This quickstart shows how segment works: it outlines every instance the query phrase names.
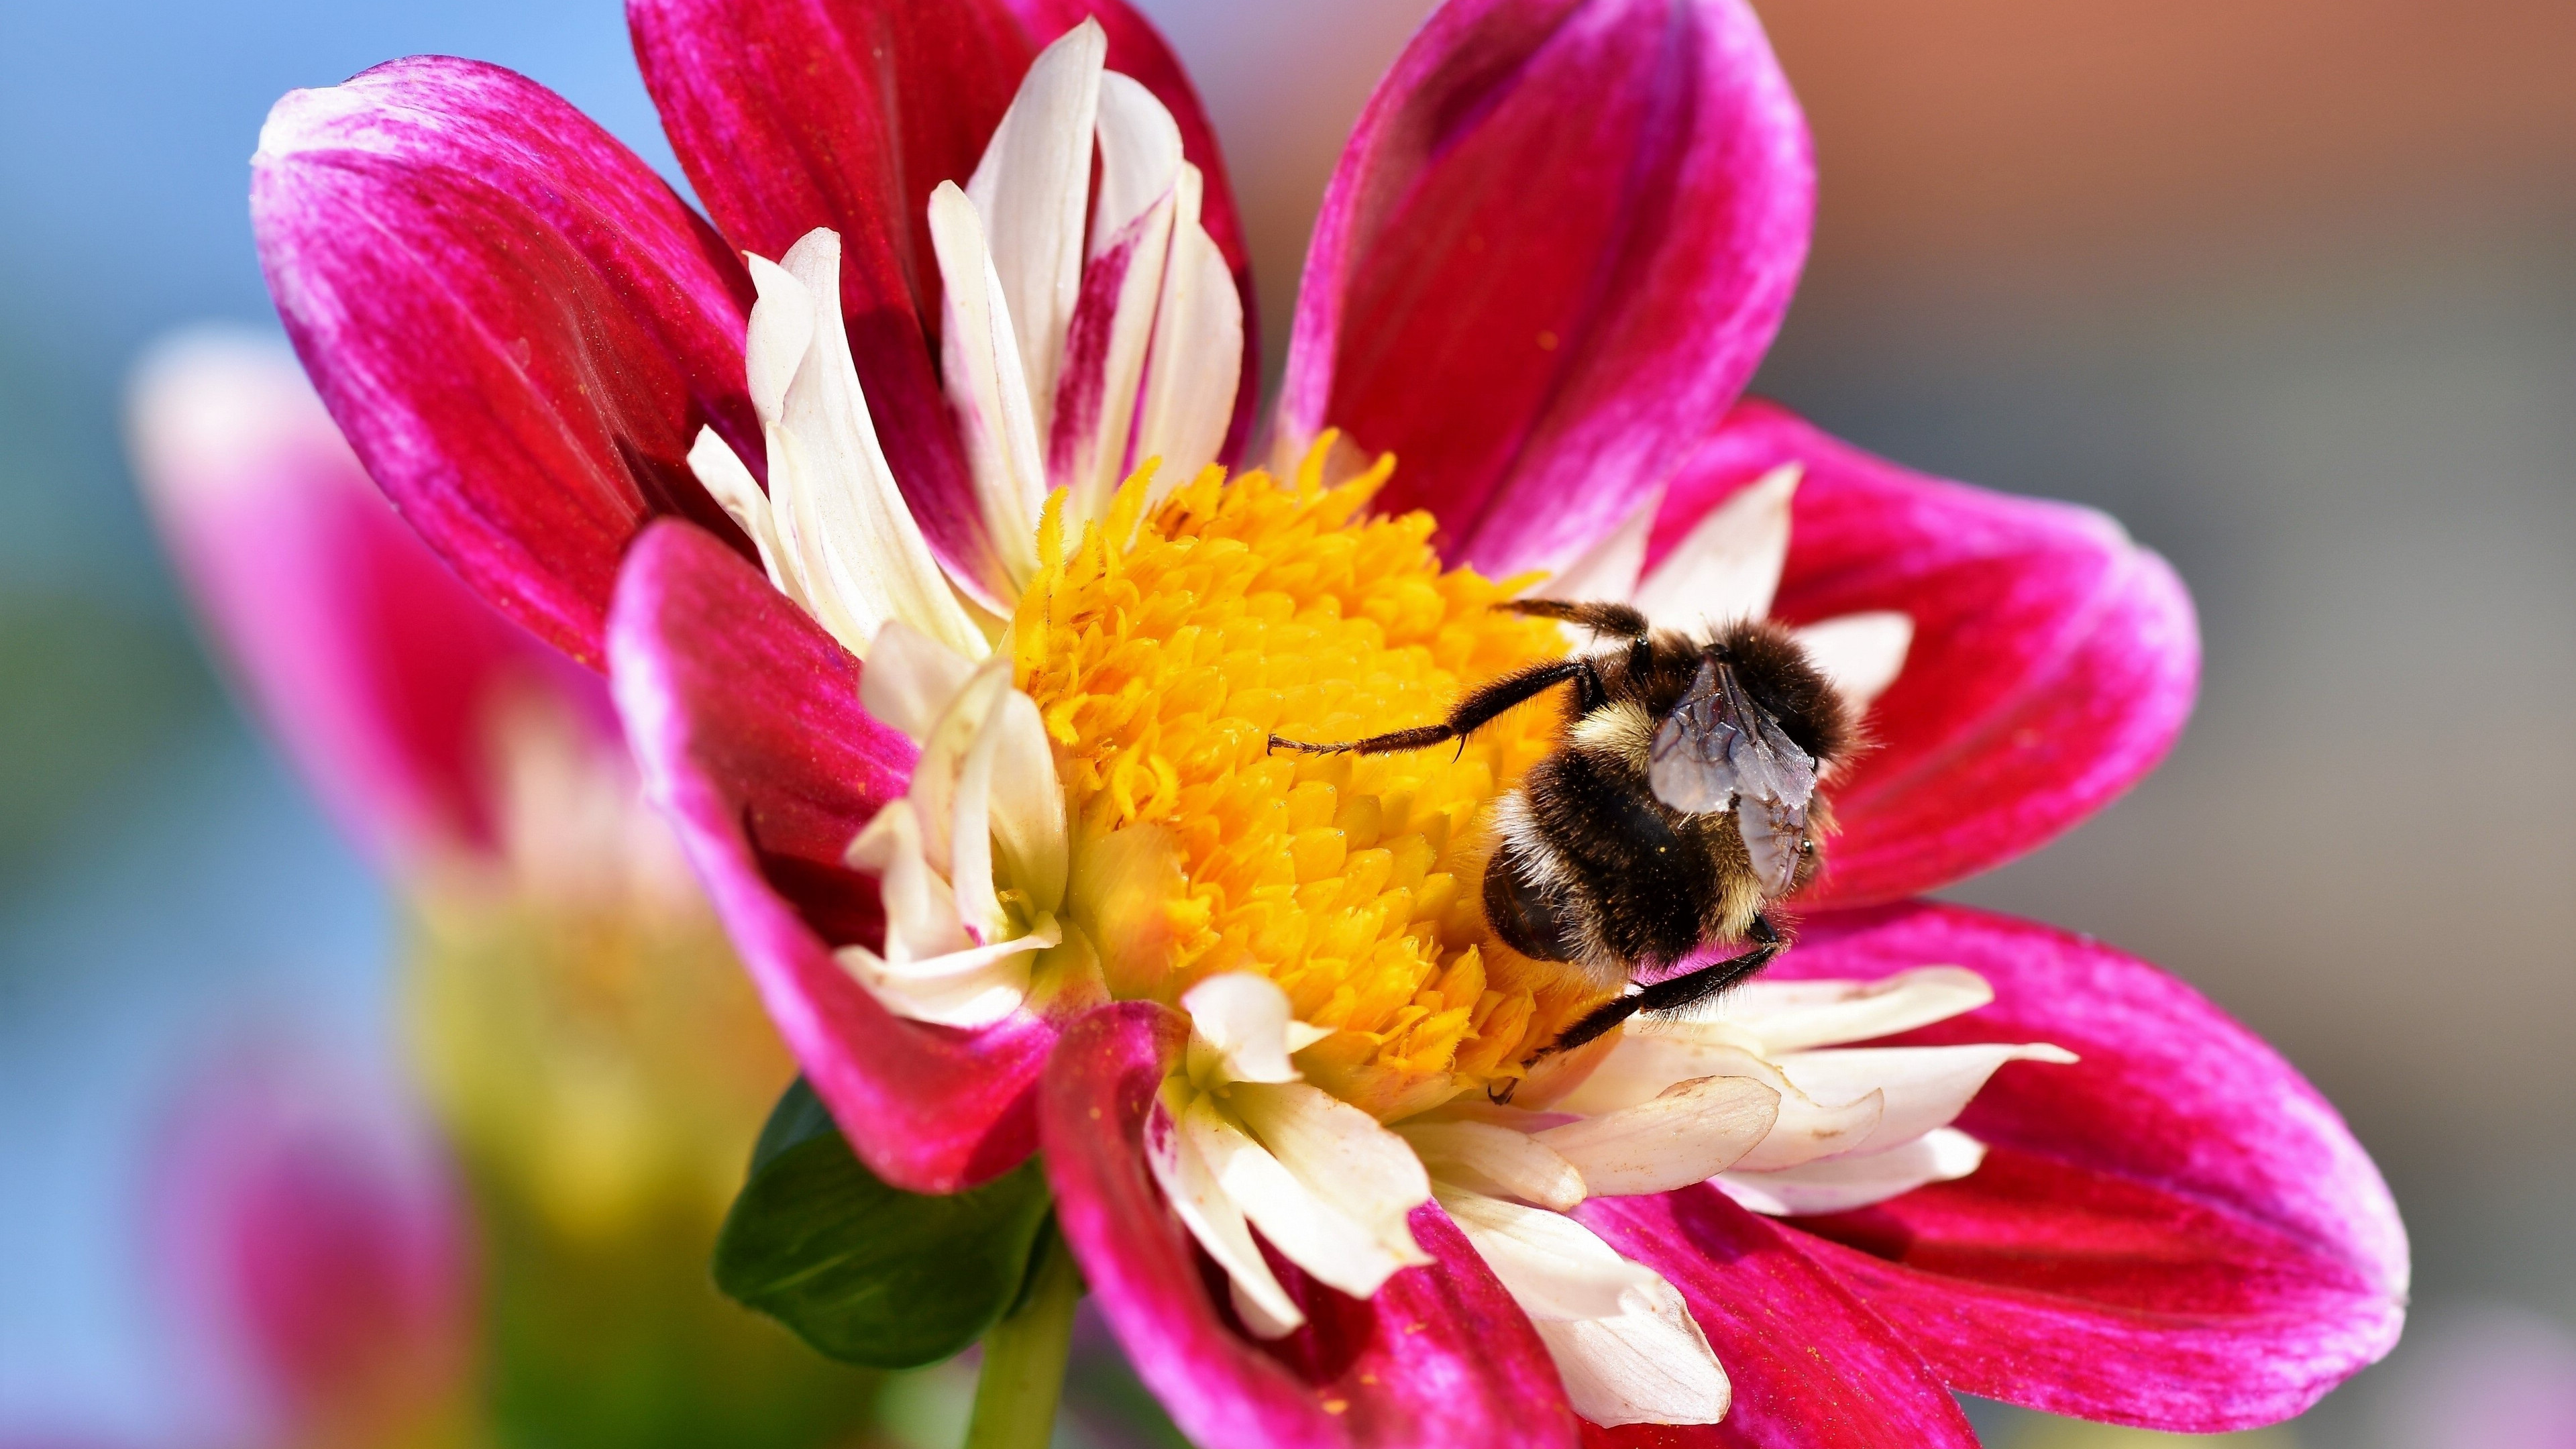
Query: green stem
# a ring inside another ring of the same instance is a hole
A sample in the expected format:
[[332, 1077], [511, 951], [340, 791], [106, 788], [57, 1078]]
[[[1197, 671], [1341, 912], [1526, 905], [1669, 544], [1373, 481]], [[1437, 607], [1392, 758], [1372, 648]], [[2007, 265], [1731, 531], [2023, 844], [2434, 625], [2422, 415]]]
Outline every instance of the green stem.
[[1073, 1316], [1082, 1291], [1081, 1276], [1060, 1236], [1050, 1224], [1037, 1245], [1032, 1279], [1021, 1303], [984, 1335], [982, 1367], [964, 1449], [1044, 1449], [1049, 1443], [1069, 1353]]

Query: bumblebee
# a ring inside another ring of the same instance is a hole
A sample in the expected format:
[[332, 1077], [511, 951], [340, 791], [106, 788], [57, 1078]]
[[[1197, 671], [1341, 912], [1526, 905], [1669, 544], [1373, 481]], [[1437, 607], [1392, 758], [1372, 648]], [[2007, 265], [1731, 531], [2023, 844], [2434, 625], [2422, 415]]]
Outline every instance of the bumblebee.
[[[1444, 721], [1337, 744], [1271, 739], [1271, 746], [1309, 752], [1392, 753], [1459, 741], [1510, 709], [1569, 683], [1576, 696], [1561, 742], [1497, 805], [1497, 844], [1483, 876], [1485, 916], [1498, 938], [1532, 959], [1567, 963], [1612, 997], [1565, 1029], [1546, 1051], [1563, 1052], [1595, 1039], [1636, 1014], [1681, 1010], [1755, 974], [1785, 947], [1768, 907], [1807, 884], [1818, 868], [1816, 833], [1827, 823], [1818, 783], [1858, 745], [1856, 727], [1842, 698], [1786, 630], [1765, 622], [1739, 622], [1696, 633], [1654, 629], [1640, 611], [1622, 604], [1524, 600], [1498, 606], [1590, 629], [1595, 650], [1526, 667], [1468, 692]], [[1683, 961], [1710, 943], [1731, 941], [1751, 949], [1636, 987], [1636, 978]]]

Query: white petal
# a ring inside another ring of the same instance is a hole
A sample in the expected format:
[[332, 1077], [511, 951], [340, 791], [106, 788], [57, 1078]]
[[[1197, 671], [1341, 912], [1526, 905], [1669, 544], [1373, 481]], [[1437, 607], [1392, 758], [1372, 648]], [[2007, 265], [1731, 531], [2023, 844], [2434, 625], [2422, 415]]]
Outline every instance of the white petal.
[[1174, 1210], [1199, 1243], [1232, 1280], [1238, 1311], [1257, 1336], [1281, 1337], [1303, 1323], [1304, 1316], [1271, 1271], [1250, 1234], [1243, 1213], [1219, 1185], [1211, 1167], [1178, 1120], [1190, 1109], [1186, 1098], [1175, 1113], [1168, 1098], [1147, 1128], [1147, 1164]]
[[1958, 966], [1926, 966], [1870, 982], [1837, 980], [1778, 981], [1758, 980], [1736, 987], [1721, 1003], [1718, 1019], [1754, 1035], [1764, 1052], [1773, 1054], [1892, 1035], [1980, 1008], [1994, 1000], [1991, 986], [1978, 974]]
[[1791, 1086], [1783, 1085], [1779, 1119], [1766, 1137], [1733, 1165], [1737, 1169], [1775, 1169], [1844, 1153], [1869, 1140], [1886, 1114], [1885, 1095], [1875, 1090], [1853, 1099], [1837, 1102], [1821, 1101]]
[[1008, 576], [1001, 596], [1014, 598], [1036, 567], [1035, 532], [1046, 491], [1040, 430], [1013, 318], [976, 208], [954, 184], [944, 182], [933, 192], [928, 209], [932, 238], [945, 289], [946, 322], [943, 344], [943, 374], [948, 400], [959, 416], [979, 505], [992, 544]]
[[1563, 1155], [1531, 1135], [1502, 1126], [1471, 1120], [1414, 1120], [1391, 1129], [1411, 1144], [1434, 1180], [1486, 1196], [1515, 1197], [1561, 1213], [1577, 1205], [1586, 1195], [1583, 1175]]
[[839, 237], [825, 228], [801, 238], [780, 264], [746, 258], [763, 305], [806, 307], [812, 320], [810, 344], [766, 427], [771, 505], [785, 569], [795, 573], [818, 620], [854, 653], [863, 653], [882, 624], [900, 618], [970, 658], [989, 654], [990, 643], [957, 601], [887, 467], [856, 373], [838, 303]]
[[1228, 1090], [1227, 1104], [1250, 1132], [1293, 1174], [1371, 1235], [1390, 1256], [1403, 1263], [1429, 1262], [1415, 1243], [1407, 1219], [1412, 1210], [1431, 1199], [1428, 1176], [1410, 1146], [1367, 1113], [1307, 1083], [1241, 1083]]
[[1090, 255], [1096, 258], [1113, 244], [1119, 232], [1146, 213], [1173, 189], [1184, 160], [1183, 140], [1176, 122], [1150, 89], [1122, 73], [1103, 73], [1098, 100], [1097, 133], [1100, 156], [1100, 180], [1093, 206]]
[[974, 663], [899, 620], [884, 625], [868, 649], [860, 683], [860, 702], [871, 716], [905, 734], [917, 745], [925, 741], [938, 718], [947, 710], [976, 668]]
[[1653, 1100], [1540, 1132], [1536, 1139], [1558, 1152], [1580, 1172], [1587, 1191], [1596, 1196], [1649, 1194], [1672, 1190], [1707, 1178], [1733, 1164], [1764, 1139], [1778, 1120], [1783, 1094], [1751, 1076], [1709, 1077], [1674, 1085]]
[[1613, 1049], [1573, 1091], [1551, 1104], [1556, 1110], [1589, 1116], [1653, 1100], [1674, 1084], [1709, 1076], [1752, 1075], [1777, 1086], [1777, 1075], [1761, 1059], [1759, 1039], [1723, 1020], [1632, 1022]]
[[[1070, 364], [1062, 376], [1046, 445], [1051, 482], [1072, 488], [1067, 507], [1068, 529], [1100, 517], [1131, 466], [1129, 444], [1170, 248], [1184, 150], [1177, 124], [1151, 91], [1129, 77], [1112, 72], [1102, 76], [1098, 121], [1100, 175], [1080, 307], [1107, 308], [1105, 343], [1078, 375]], [[1080, 325], [1102, 326], [1097, 318]]]
[[774, 586], [809, 613], [813, 610], [799, 580], [786, 566], [788, 562], [768, 498], [739, 456], [712, 428], [702, 427], [687, 458], [693, 473], [709, 493], [754, 542], [766, 574]]
[[1267, 978], [1246, 971], [1214, 975], [1195, 985], [1180, 998], [1192, 1021], [1191, 1055], [1206, 1061], [1193, 1060], [1191, 1076], [1223, 1082], [1285, 1083], [1300, 1080], [1301, 1074], [1290, 1060], [1291, 1003], [1283, 990]]
[[1633, 1423], [1713, 1423], [1725, 1416], [1731, 1388], [1717, 1359], [1676, 1288], [1650, 1269], [1625, 1260], [1582, 1225], [1555, 1214], [1464, 1194], [1442, 1193], [1443, 1206], [1530, 1318], [1554, 1360], [1574, 1410], [1604, 1427]]
[[976, 940], [988, 943], [1006, 938], [1010, 922], [998, 894], [1002, 883], [996, 881], [992, 800], [995, 756], [1003, 736], [999, 726], [1006, 702], [1016, 691], [1006, 690], [994, 701], [958, 764], [949, 835], [949, 880], [957, 902], [960, 921]]
[[1473, 1193], [1444, 1189], [1438, 1194], [1441, 1205], [1521, 1307], [1535, 1321], [1558, 1321], [1615, 1316], [1623, 1310], [1623, 1297], [1661, 1281], [1651, 1269], [1622, 1257], [1590, 1230], [1561, 1213], [1510, 1203]]
[[1868, 611], [1825, 620], [1792, 631], [1814, 664], [1841, 693], [1854, 717], [1864, 714], [1877, 696], [1900, 675], [1915, 631], [1910, 616], [1896, 611]]
[[954, 898], [945, 878], [931, 863], [914, 801], [898, 799], [881, 808], [855, 839], [846, 857], [853, 867], [879, 875], [881, 900], [887, 919], [885, 950], [888, 961], [901, 964], [940, 957], [975, 945], [962, 926]]
[[1306, 1321], [1303, 1313], [1290, 1306], [1293, 1317], [1281, 1317], [1274, 1310], [1276, 1306], [1255, 1296], [1240, 1279], [1229, 1279], [1229, 1297], [1246, 1331], [1256, 1339], [1275, 1340], [1291, 1334]]
[[1565, 600], [1627, 602], [1637, 593], [1654, 519], [1663, 497], [1660, 487], [1604, 537], [1549, 579], [1537, 592], [1537, 597]]
[[1027, 998], [1034, 953], [1057, 944], [1062, 937], [1052, 917], [1042, 919], [1030, 933], [1014, 939], [900, 964], [886, 960], [858, 945], [841, 947], [835, 953], [836, 959], [891, 1012], [911, 1019], [969, 1030], [989, 1026], [1012, 1015]]
[[1885, 1152], [1836, 1158], [1773, 1172], [1734, 1171], [1715, 1179], [1713, 1184], [1750, 1210], [1776, 1216], [1849, 1211], [1883, 1201], [1931, 1182], [1952, 1180], [1970, 1175], [1983, 1160], [1985, 1146], [1955, 1128], [1942, 1128]]
[[1715, 1424], [1724, 1418], [1731, 1403], [1731, 1386], [1723, 1368], [1676, 1288], [1664, 1282], [1657, 1293], [1639, 1295], [1615, 1318], [1533, 1324], [1556, 1365], [1571, 1407], [1583, 1418], [1605, 1426], [1632, 1424]]
[[1009, 884], [1026, 894], [1037, 909], [1051, 913], [1061, 907], [1066, 890], [1070, 848], [1063, 793], [1040, 712], [1029, 696], [1014, 689], [1002, 696], [976, 747], [991, 752], [991, 824], [995, 842], [1007, 867]]
[[1880, 1122], [1865, 1138], [1843, 1150], [1856, 1154], [1885, 1151], [1950, 1123], [2003, 1063], [2019, 1060], [2067, 1064], [2077, 1061], [2075, 1055], [2049, 1044], [1976, 1044], [1940, 1047], [1848, 1048], [1784, 1054], [1775, 1063], [1800, 1090], [1823, 1102], [1846, 1101], [1873, 1093], [1882, 1095], [1886, 1104]]
[[[1318, 1280], [1355, 1297], [1367, 1297], [1401, 1268], [1431, 1261], [1411, 1241], [1408, 1229], [1399, 1244], [1359, 1218], [1374, 1215], [1372, 1203], [1356, 1202], [1348, 1184], [1329, 1181], [1321, 1186], [1290, 1167], [1264, 1144], [1224, 1117], [1206, 1097], [1200, 1097], [1181, 1115], [1181, 1131], [1205, 1158], [1220, 1188], [1281, 1254]], [[1362, 1118], [1366, 1116], [1303, 1084], [1241, 1085], [1234, 1093], [1309, 1093]], [[1404, 1161], [1420, 1172], [1408, 1148], [1387, 1134]], [[1429, 1198], [1426, 1179], [1420, 1201]]]
[[[999, 303], [1015, 330], [1021, 399], [1037, 399], [1033, 437], [1042, 438], [1079, 286], [1095, 126], [1106, 48], [1106, 37], [1096, 21], [1086, 20], [1049, 45], [1032, 64], [963, 193], [980, 215]], [[945, 242], [939, 242], [941, 269], [950, 289], [957, 285]]]
[[[767, 259], [745, 254], [760, 292], [749, 316], [746, 343], [747, 386], [759, 417], [765, 426], [778, 424], [784, 414], [786, 394], [811, 353], [816, 321], [814, 301], [803, 285]], [[770, 268], [777, 268], [778, 276], [764, 275]]]
[[1193, 478], [1216, 459], [1232, 420], [1240, 374], [1244, 334], [1242, 301], [1223, 256], [1199, 222], [1202, 179], [1196, 167], [1184, 164], [1176, 187], [1173, 237], [1144, 378], [1135, 456], [1161, 458], [1152, 497], [1158, 498]]
[[[1050, 479], [1072, 489], [1067, 506], [1068, 527], [1100, 518], [1131, 467], [1131, 437], [1169, 257], [1176, 198], [1168, 191], [1109, 241], [1113, 252], [1092, 262], [1103, 275], [1086, 281], [1088, 306], [1108, 306], [1107, 340], [1099, 357], [1081, 369], [1068, 369], [1060, 383], [1055, 432], [1048, 438]], [[1114, 292], [1109, 290], [1106, 269], [1118, 269]]]
[[1712, 510], [1639, 586], [1633, 602], [1653, 619], [1676, 625], [1697, 621], [1721, 623], [1766, 617], [1778, 583], [1789, 544], [1791, 503], [1802, 469], [1791, 463], [1774, 470]]
[[1761, 1056], [1754, 1041], [1738, 1028], [1721, 1021], [1684, 1021], [1631, 1031], [1583, 1084], [1556, 1105], [1567, 1111], [1598, 1115], [1650, 1101], [1675, 1082], [1710, 1076], [1755, 1078], [1779, 1093], [1778, 1117], [1770, 1132], [1735, 1165], [1741, 1167], [1781, 1168], [1857, 1147], [1877, 1128], [1884, 1112], [1884, 1098], [1873, 1090], [1850, 1098], [1817, 1099], [1797, 1087], [1778, 1067]]
[[1000, 657], [983, 663], [959, 690], [925, 736], [907, 790], [922, 830], [925, 852], [946, 871], [953, 851], [952, 840], [958, 783], [966, 757], [999, 699], [1010, 689], [1010, 660]]

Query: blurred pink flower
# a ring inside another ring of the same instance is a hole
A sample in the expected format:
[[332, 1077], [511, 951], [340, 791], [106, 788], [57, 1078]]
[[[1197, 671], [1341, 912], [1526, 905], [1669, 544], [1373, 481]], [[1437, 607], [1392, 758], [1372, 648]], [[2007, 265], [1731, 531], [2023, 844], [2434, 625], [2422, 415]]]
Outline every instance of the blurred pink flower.
[[214, 1360], [217, 1380], [238, 1398], [247, 1438], [280, 1445], [367, 1449], [438, 1442], [471, 1396], [477, 1326], [477, 1261], [463, 1202], [431, 1136], [378, 1085], [289, 1048], [265, 1043], [236, 1050], [193, 1079], [170, 1127], [150, 1191], [154, 1235], [169, 1283], [195, 1332], [192, 1345]]
[[162, 341], [136, 370], [129, 413], [132, 453], [163, 537], [245, 699], [319, 790], [345, 829], [389, 866], [417, 867], [432, 853], [498, 849], [491, 719], [504, 692], [538, 685], [572, 704], [612, 743], [616, 730], [598, 683], [486, 607], [404, 529], [370, 485], [331, 419], [271, 341], [215, 328]]
[[[1743, 1073], [1665, 1076], [1635, 1101], [1478, 1140], [1532, 1171], [1514, 1203], [1467, 1207], [1354, 1099], [1403, 1131], [1442, 1099], [1313, 1089], [1430, 1019], [1494, 1037], [1504, 1076], [1533, 1060], [1552, 1008], [1423, 874], [1365, 885], [1430, 974], [1390, 994], [1385, 1029], [1349, 1026], [1363, 962], [1220, 954], [1106, 997], [1142, 880], [1097, 848], [1149, 803], [1211, 861], [1238, 822], [1171, 812], [1238, 779], [1323, 794], [1310, 851], [1243, 866], [1292, 915], [1382, 834], [1455, 883], [1473, 851], [1332, 770], [1265, 759], [1266, 732], [1296, 710], [1317, 723], [1449, 600], [1422, 572], [1342, 575], [1370, 524], [1337, 520], [1222, 540], [1269, 571], [1150, 592], [1116, 570], [1131, 537], [1177, 548], [1257, 489], [1321, 510], [1319, 479], [1177, 495], [1199, 463], [1241, 461], [1251, 400], [1243, 255], [1212, 134], [1167, 48], [1121, 3], [633, 0], [643, 70], [712, 225], [562, 99], [496, 66], [416, 57], [278, 104], [256, 160], [253, 209], [279, 309], [336, 419], [403, 512], [483, 595], [584, 660], [611, 663], [630, 736], [791, 1047], [861, 1158], [893, 1184], [936, 1193], [991, 1179], [1043, 1146], [1063, 1229], [1110, 1322], [1184, 1429], [1213, 1444], [1972, 1444], [1949, 1388], [2118, 1421], [2209, 1431], [2284, 1418], [2387, 1349], [2402, 1322], [2407, 1251], [2383, 1184], [2333, 1112], [2276, 1054], [2154, 967], [2044, 928], [1908, 898], [2036, 848], [2129, 786], [2160, 759], [2190, 709], [2199, 645], [2180, 582], [2103, 516], [1911, 475], [1739, 393], [1777, 329], [1805, 253], [1814, 184], [1804, 123], [1750, 10], [1736, 0], [1454, 0], [1432, 18], [1370, 100], [1323, 206], [1299, 304], [1272, 456], [1335, 468], [1327, 427], [1403, 459], [1376, 506], [1425, 511], [1430, 561], [1819, 631], [1846, 624], [1843, 682], [1881, 743], [1832, 785], [1841, 833], [1771, 1004], [1858, 1013], [1842, 1066], [1883, 1073], [1827, 1104], [1871, 1125], [1786, 1129], [1798, 1055], [1848, 1039], [1807, 1026], [1755, 1046]], [[1679, 1119], [1693, 1155], [1710, 1148], [1696, 1087], [1768, 1074], [1763, 1166], [1586, 1159], [1567, 1130]], [[1292, 1133], [1202, 1123], [1238, 1182], [1173, 1148], [1199, 1089], [1300, 1104]], [[1307, 639], [1374, 627], [1359, 664], [1231, 630], [1249, 598]], [[1238, 975], [1294, 968], [1309, 987], [1298, 1022]], [[1481, 739], [1464, 823], [1518, 765]], [[1109, 714], [1167, 734], [1165, 754], [1111, 757]], [[1031, 698], [1083, 648], [1098, 696]], [[1463, 674], [1457, 621], [1403, 646]], [[1058, 773], [1120, 797], [1086, 818]], [[1441, 575], [1480, 619], [1492, 584]], [[1981, 1060], [1936, 1092], [1910, 1070]]]

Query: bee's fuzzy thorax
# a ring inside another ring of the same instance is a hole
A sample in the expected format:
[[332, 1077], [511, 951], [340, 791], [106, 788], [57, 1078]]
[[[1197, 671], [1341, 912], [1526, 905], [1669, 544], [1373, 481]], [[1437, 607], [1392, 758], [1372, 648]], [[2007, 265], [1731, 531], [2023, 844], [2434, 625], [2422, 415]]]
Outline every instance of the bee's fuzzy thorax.
[[1724, 630], [1717, 639], [1749, 695], [1778, 719], [1784, 731], [1823, 767], [1839, 761], [1859, 745], [1857, 729], [1845, 701], [1808, 658], [1804, 650], [1783, 627], [1765, 622], [1744, 622]]

